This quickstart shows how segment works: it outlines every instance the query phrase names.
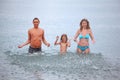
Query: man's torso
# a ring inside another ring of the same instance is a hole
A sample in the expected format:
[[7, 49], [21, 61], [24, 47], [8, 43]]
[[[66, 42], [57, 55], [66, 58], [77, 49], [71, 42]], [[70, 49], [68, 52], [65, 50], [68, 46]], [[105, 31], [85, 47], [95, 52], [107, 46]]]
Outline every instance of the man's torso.
[[41, 40], [42, 42], [43, 33], [44, 33], [42, 29], [38, 28], [37, 29], [33, 28], [31, 29], [30, 30], [30, 46], [34, 48], [38, 48], [41, 47], [42, 43]]

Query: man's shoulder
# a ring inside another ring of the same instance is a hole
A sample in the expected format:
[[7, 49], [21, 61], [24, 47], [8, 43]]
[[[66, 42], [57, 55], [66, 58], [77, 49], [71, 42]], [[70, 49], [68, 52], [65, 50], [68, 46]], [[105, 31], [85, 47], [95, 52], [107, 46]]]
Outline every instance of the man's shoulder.
[[44, 32], [44, 29], [40, 28], [38, 29], [43, 32]]
[[30, 28], [29, 30], [28, 28], [28, 33], [33, 33], [34, 32], [34, 28]]
[[38, 29], [44, 31], [44, 29], [40, 28]]
[[30, 31], [34, 29], [35, 28], [32, 28], [28, 29], [28, 31]]
[[[30, 28], [29, 30], [28, 28], [28, 32], [30, 32], [34, 31], [34, 28]], [[41, 31], [44, 32], [44, 29], [40, 28], [37, 28]]]

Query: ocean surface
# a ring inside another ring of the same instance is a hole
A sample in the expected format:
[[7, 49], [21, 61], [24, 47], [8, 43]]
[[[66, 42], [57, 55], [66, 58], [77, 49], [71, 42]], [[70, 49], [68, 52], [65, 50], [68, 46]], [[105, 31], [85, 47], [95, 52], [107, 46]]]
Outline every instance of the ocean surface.
[[[119, 46], [120, 40], [120, 1], [118, 0], [90, 0], [92, 1], [84, 0], [33, 0], [1, 0], [0, 3], [0, 59], [0, 80], [120, 80], [120, 44]], [[54, 46], [54, 42], [56, 38], [57, 35], [60, 36], [64, 33], [68, 34], [68, 38], [73, 38], [76, 32], [79, 28], [79, 24], [81, 20], [81, 19], [85, 18], [89, 20], [90, 24], [90, 26], [94, 35], [96, 42], [95, 44], [92, 44], [91, 39], [89, 41], [90, 45], [91, 53], [87, 55], [83, 54], [78, 55], [76, 52], [76, 48], [77, 44], [73, 41], [71, 41], [71, 46], [72, 47], [68, 48], [68, 52], [64, 55], [60, 55], [59, 50], [59, 46]], [[46, 40], [52, 45], [50, 47], [46, 47], [43, 43], [42, 48], [42, 52], [40, 53], [30, 54], [28, 53], [28, 49], [29, 45], [26, 46], [20, 49], [19, 50], [17, 46], [27, 40], [27, 30], [33, 27], [32, 21], [34, 17], [38, 17], [40, 19], [40, 23], [39, 27], [43, 28], [45, 31], [45, 36]]]

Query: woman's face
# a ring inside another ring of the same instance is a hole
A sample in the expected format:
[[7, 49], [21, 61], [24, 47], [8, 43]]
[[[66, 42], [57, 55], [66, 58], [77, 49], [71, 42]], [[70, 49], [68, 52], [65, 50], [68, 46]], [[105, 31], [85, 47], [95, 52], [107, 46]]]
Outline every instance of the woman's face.
[[84, 21], [83, 20], [82, 25], [85, 29], [87, 27], [87, 23], [88, 22]]

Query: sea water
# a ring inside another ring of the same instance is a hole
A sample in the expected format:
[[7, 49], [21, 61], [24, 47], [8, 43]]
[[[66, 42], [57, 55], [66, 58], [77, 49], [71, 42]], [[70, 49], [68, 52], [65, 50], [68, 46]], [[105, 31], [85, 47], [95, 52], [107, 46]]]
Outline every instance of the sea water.
[[[0, 65], [0, 79], [3, 80], [39, 80], [95, 80], [119, 80], [120, 78], [119, 73], [120, 75], [120, 53], [119, 55], [120, 49], [120, 44], [119, 46], [120, 40], [119, 32], [120, 28], [120, 10], [119, 12], [120, 4], [119, 6], [120, 1], [118, 0], [102, 0], [98, 1], [94, 0], [90, 1], [84, 0], [85, 1], [79, 0], [68, 0], [70, 1], [64, 0], [55, 1], [53, 0], [43, 0], [45, 1], [37, 0], [33, 1], [31, 0], [27, 1], [21, 0], [20, 1], [14, 0], [4, 0], [0, 1], [0, 46]], [[71, 46], [72, 47], [68, 48], [68, 52], [64, 55], [60, 55], [59, 50], [59, 46], [54, 46], [54, 42], [56, 38], [57, 35], [60, 36], [64, 33], [68, 34], [68, 38], [73, 38], [76, 32], [79, 27], [80, 20], [84, 18], [86, 18], [90, 21], [90, 26], [94, 35], [96, 41], [95, 45], [91, 43], [91, 39], [89, 40], [91, 52], [90, 54], [77, 54], [76, 51], [77, 44], [73, 41], [71, 41]], [[42, 52], [38, 53], [30, 54], [28, 53], [28, 49], [29, 45], [24, 47], [20, 49], [17, 48], [18, 45], [26, 41], [27, 39], [27, 30], [33, 27], [32, 21], [34, 17], [38, 17], [40, 19], [40, 23], [39, 27], [43, 28], [45, 31], [45, 36], [46, 40], [52, 45], [50, 47], [46, 47], [43, 43], [42, 48]]]

